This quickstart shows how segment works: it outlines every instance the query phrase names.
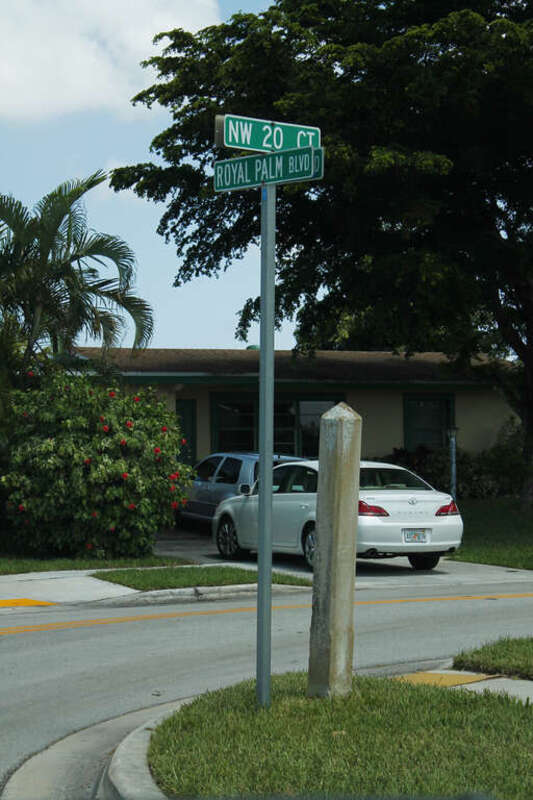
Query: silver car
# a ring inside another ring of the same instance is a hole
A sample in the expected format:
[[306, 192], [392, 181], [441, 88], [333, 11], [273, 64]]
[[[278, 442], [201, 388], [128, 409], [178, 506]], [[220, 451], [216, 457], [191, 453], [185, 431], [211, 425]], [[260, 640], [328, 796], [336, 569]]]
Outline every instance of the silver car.
[[[463, 523], [458, 509], [451, 495], [436, 490], [412, 472], [394, 464], [361, 461], [358, 511], [357, 558], [380, 558], [405, 555], [415, 570], [433, 570], [443, 554], [457, 549], [462, 541]], [[319, 461], [303, 461], [276, 467], [273, 471], [272, 552], [302, 554], [312, 570], [315, 542], [316, 500]], [[258, 483], [250, 490], [244, 486], [240, 495], [225, 500], [217, 507], [212, 524], [213, 537], [220, 554], [227, 559], [236, 559], [245, 552], [258, 548]]]
[[[179, 516], [199, 520], [211, 521], [219, 503], [228, 498], [238, 494], [240, 486], [248, 486], [248, 490], [254, 484], [258, 477], [259, 453], [229, 452], [219, 452], [210, 455], [198, 463], [194, 468], [196, 476], [188, 495], [186, 506], [179, 512]], [[290, 462], [301, 459], [295, 456], [285, 455], [274, 455], [273, 460], [274, 466], [283, 462]]]

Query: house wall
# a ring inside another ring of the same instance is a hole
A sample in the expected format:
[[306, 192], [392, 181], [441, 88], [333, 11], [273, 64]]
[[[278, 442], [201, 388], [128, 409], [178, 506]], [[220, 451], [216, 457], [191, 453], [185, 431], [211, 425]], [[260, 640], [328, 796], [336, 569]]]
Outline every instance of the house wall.
[[495, 389], [465, 391], [456, 393], [455, 410], [456, 424], [458, 428], [457, 439], [458, 447], [471, 452], [478, 452], [494, 445], [502, 427], [511, 417], [517, 418], [513, 411], [499, 391]]
[[[349, 389], [344, 392], [345, 401], [363, 418], [362, 445], [362, 457], [376, 458], [386, 456], [395, 448], [404, 448], [404, 398], [406, 394], [418, 394], [422, 395], [443, 394], [442, 390], [434, 392], [414, 388], [409, 390], [391, 389]], [[513, 414], [512, 410], [500, 393], [494, 389], [459, 389], [444, 393], [452, 397], [455, 417], [455, 424], [458, 428], [457, 446], [470, 452], [477, 452], [493, 446], [502, 427]], [[165, 402], [169, 410], [175, 411], [177, 398], [196, 400], [196, 456], [199, 460], [211, 452], [211, 435], [210, 418], [211, 410], [210, 393], [224, 391], [222, 386], [169, 384], [156, 387], [157, 393]], [[327, 389], [323, 394], [330, 397], [333, 393]]]

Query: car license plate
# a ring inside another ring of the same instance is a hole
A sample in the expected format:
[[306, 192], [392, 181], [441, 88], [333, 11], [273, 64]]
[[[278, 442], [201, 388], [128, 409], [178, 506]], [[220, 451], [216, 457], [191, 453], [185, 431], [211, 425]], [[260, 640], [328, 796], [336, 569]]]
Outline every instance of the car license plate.
[[403, 537], [405, 543], [425, 543], [429, 542], [430, 529], [402, 529]]

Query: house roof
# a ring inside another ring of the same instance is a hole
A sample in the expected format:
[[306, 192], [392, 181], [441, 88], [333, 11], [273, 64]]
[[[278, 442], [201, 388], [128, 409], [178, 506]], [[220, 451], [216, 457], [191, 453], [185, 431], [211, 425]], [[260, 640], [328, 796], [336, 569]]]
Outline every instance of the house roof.
[[[388, 352], [374, 351], [316, 351], [313, 356], [296, 355], [290, 350], [277, 350], [275, 354], [275, 380], [284, 383], [330, 383], [350, 385], [424, 384], [485, 385], [491, 382], [474, 374], [468, 367], [461, 369], [452, 366], [444, 354], [432, 352], [418, 353], [408, 358]], [[256, 382], [259, 374], [259, 351], [243, 349], [168, 349], [150, 348], [132, 353], [130, 348], [110, 348], [109, 360], [129, 380], [150, 379], [154, 382], [219, 383], [241, 383]], [[82, 348], [77, 350], [80, 355], [90, 358], [101, 355], [100, 348]]]

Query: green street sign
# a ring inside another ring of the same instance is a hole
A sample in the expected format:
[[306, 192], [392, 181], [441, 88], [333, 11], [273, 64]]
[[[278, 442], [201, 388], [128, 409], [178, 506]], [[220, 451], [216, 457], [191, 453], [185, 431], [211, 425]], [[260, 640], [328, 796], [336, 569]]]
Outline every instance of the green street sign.
[[265, 152], [278, 152], [290, 149], [310, 147], [319, 147], [321, 143], [321, 130], [317, 127], [278, 122], [233, 115], [217, 115], [215, 121], [215, 145], [244, 150], [251, 150]]
[[323, 174], [323, 148], [304, 147], [275, 153], [261, 154], [214, 162], [214, 188], [216, 192], [257, 187], [269, 183], [284, 183], [321, 178]]

